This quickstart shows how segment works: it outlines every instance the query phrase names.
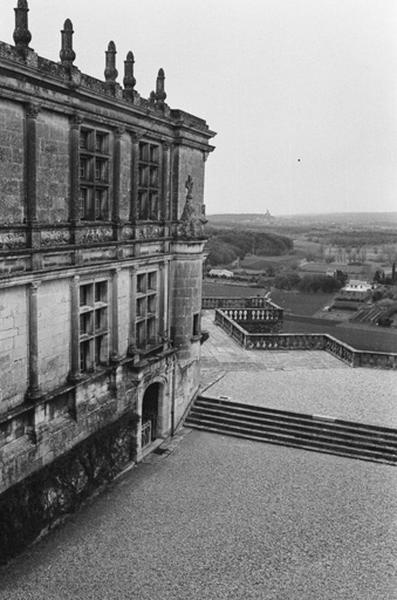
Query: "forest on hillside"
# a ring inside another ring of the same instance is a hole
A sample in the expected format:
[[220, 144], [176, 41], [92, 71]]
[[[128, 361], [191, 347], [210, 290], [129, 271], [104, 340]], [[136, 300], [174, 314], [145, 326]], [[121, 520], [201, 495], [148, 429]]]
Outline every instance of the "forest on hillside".
[[206, 247], [206, 252], [208, 253], [207, 264], [212, 266], [230, 264], [238, 258], [243, 259], [247, 253], [259, 256], [278, 256], [290, 253], [293, 249], [293, 241], [289, 237], [273, 233], [255, 230], [249, 230], [237, 228], [231, 229], [216, 228], [210, 227], [207, 229], [208, 241]]

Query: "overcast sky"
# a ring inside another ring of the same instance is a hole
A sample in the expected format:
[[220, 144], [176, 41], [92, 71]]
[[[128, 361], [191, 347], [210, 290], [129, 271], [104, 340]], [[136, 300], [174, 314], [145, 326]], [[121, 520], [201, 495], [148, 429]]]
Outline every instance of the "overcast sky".
[[[128, 50], [134, 51], [138, 92], [147, 97], [153, 88], [158, 67], [165, 68], [167, 101], [174, 108], [181, 108], [204, 118], [218, 134], [214, 140], [217, 149], [207, 160], [206, 185], [207, 212], [263, 212], [268, 208], [274, 214], [350, 211], [397, 211], [397, 0], [150, 0], [30, 0], [30, 29], [33, 35], [31, 46], [41, 55], [58, 61], [61, 29], [65, 18], [71, 18], [75, 29], [76, 65], [85, 72], [103, 79], [105, 47], [112, 38], [118, 50], [119, 82], [123, 76], [123, 61]], [[15, 0], [1, 0], [0, 39], [12, 43]]]

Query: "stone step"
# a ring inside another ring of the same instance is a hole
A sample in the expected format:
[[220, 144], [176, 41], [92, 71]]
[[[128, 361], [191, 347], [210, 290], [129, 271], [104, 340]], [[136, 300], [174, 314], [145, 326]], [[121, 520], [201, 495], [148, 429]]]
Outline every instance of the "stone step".
[[301, 413], [291, 411], [239, 403], [217, 398], [198, 396], [192, 408], [201, 407], [213, 410], [220, 408], [232, 411], [242, 415], [252, 415], [259, 418], [263, 416], [267, 418], [275, 417], [275, 418], [295, 420], [300, 422], [304, 421], [308, 423], [315, 422], [319, 422], [329, 425], [342, 431], [352, 431], [370, 435], [379, 436], [383, 439], [393, 441], [397, 441], [397, 429], [385, 427], [386, 426], [365, 424], [360, 422], [354, 422], [327, 416], [326, 415]]
[[397, 455], [397, 445], [374, 439], [361, 436], [354, 436], [354, 434], [344, 435], [334, 432], [329, 428], [325, 429], [322, 427], [314, 424], [310, 427], [278, 421], [266, 420], [255, 422], [242, 419], [236, 419], [227, 415], [219, 416], [204, 414], [198, 414], [193, 412], [189, 417], [189, 421], [201, 422], [203, 421], [210, 422], [219, 427], [224, 424], [241, 427], [248, 430], [257, 431], [271, 431], [275, 432], [282, 431], [303, 439], [309, 439], [313, 438], [327, 440], [332, 439], [333, 443], [339, 443], [359, 448], [371, 450], [386, 450]]
[[249, 439], [298, 447], [392, 464], [397, 464], [397, 432], [393, 429], [333, 419], [329, 417], [302, 414], [236, 403], [225, 400], [199, 397], [194, 404], [185, 422], [186, 426]]
[[242, 430], [247, 433], [250, 432], [255, 435], [270, 434], [277, 434], [281, 433], [294, 438], [298, 441], [301, 440], [306, 443], [315, 442], [349, 447], [353, 450], [378, 453], [386, 453], [397, 461], [397, 448], [380, 443], [371, 443], [370, 440], [350, 438], [344, 438], [334, 435], [332, 431], [325, 432], [319, 428], [305, 429], [297, 427], [290, 427], [286, 424], [277, 424], [270, 421], [255, 424], [228, 418], [216, 418], [212, 416], [198, 415], [190, 415], [185, 424], [189, 426], [200, 425], [208, 425], [220, 428], [229, 428]]
[[200, 407], [193, 406], [190, 413], [189, 417], [195, 417], [211, 419], [221, 423], [224, 419], [253, 426], [270, 425], [292, 430], [295, 430], [309, 433], [320, 431], [325, 434], [329, 433], [336, 438], [348, 440], [353, 439], [363, 443], [369, 443], [376, 445], [388, 446], [397, 450], [397, 436], [385, 435], [381, 432], [366, 431], [359, 426], [355, 427], [351, 425], [348, 427], [341, 425], [335, 424], [326, 417], [318, 417], [310, 419], [300, 419], [298, 414], [292, 418], [289, 414], [284, 416], [279, 414], [275, 415], [269, 414], [237, 412], [232, 409], [222, 409], [214, 407]]
[[352, 452], [350, 448], [339, 445], [334, 445], [316, 444], [315, 442], [305, 443], [298, 441], [293, 437], [280, 435], [276, 436], [256, 435], [237, 430], [232, 431], [222, 428], [213, 427], [209, 425], [191, 424], [187, 422], [184, 424], [189, 427], [222, 435], [229, 435], [235, 437], [256, 441], [297, 448], [307, 450], [342, 456], [349, 458], [353, 458], [392, 465], [396, 465], [395, 457], [389, 457], [387, 453], [383, 454], [379, 453], [377, 454], [361, 452]]

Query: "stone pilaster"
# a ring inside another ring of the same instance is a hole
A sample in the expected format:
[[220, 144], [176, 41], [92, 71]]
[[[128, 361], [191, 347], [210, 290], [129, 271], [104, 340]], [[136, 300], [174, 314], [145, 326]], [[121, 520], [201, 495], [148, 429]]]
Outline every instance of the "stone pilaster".
[[163, 262], [165, 263], [160, 264], [160, 275], [159, 298], [159, 331], [162, 338], [165, 344], [169, 344], [168, 343], [170, 337], [169, 330], [169, 325], [168, 310], [169, 302], [168, 295], [169, 291], [168, 280], [168, 271], [169, 267], [168, 262]]
[[178, 146], [174, 145], [171, 147], [170, 164], [171, 186], [170, 193], [171, 220], [175, 222], [178, 218], [178, 182], [179, 160], [179, 151]]
[[34, 248], [40, 246], [40, 234], [37, 227], [37, 162], [38, 158], [37, 153], [37, 118], [41, 107], [37, 104], [31, 103], [26, 106], [26, 142], [25, 151], [26, 179], [25, 183], [26, 201], [26, 221], [28, 226], [29, 236], [29, 245]]
[[110, 356], [111, 362], [118, 362], [119, 358], [119, 309], [118, 305], [119, 287], [119, 278], [120, 268], [112, 269], [111, 286], [111, 315]]
[[29, 386], [27, 396], [29, 400], [34, 400], [41, 395], [40, 388], [39, 350], [38, 345], [38, 293], [40, 282], [33, 282], [29, 285], [28, 292], [28, 304], [29, 326], [28, 330], [29, 342]]
[[83, 120], [80, 114], [75, 114], [71, 120], [70, 137], [70, 191], [69, 210], [71, 226], [71, 231], [72, 243], [76, 243], [76, 227], [80, 221], [81, 212], [80, 201], [79, 169], [80, 167], [80, 130]]
[[138, 195], [139, 173], [139, 142], [142, 137], [142, 133], [138, 131], [131, 133], [132, 148], [131, 151], [132, 162], [131, 165], [131, 192], [130, 215], [130, 222], [135, 223], [137, 219], [138, 203]]
[[135, 328], [136, 316], [136, 294], [137, 290], [136, 273], [136, 269], [131, 267], [130, 274], [130, 315], [129, 334], [128, 353], [131, 357], [135, 354], [136, 350], [136, 332]]
[[116, 129], [114, 137], [113, 166], [113, 194], [112, 215], [112, 219], [114, 226], [114, 237], [116, 240], [121, 238], [120, 205], [121, 181], [121, 138], [125, 131], [125, 127], [120, 127]]
[[171, 144], [165, 140], [162, 145], [163, 150], [162, 169], [162, 174], [163, 178], [162, 183], [162, 195], [161, 216], [161, 220], [168, 221], [170, 220], [171, 207], [170, 204], [170, 160]]
[[79, 321], [80, 317], [79, 302], [79, 297], [80, 277], [76, 274], [71, 281], [71, 368], [69, 377], [70, 381], [75, 382], [79, 380], [81, 376], [80, 373], [80, 361], [79, 357], [80, 353], [79, 342]]

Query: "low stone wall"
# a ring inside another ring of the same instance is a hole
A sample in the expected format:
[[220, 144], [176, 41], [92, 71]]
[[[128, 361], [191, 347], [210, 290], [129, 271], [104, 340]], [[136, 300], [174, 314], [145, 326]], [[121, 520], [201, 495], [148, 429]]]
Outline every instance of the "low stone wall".
[[15, 555], [65, 515], [72, 512], [100, 486], [110, 481], [126, 466], [135, 459], [137, 418], [134, 412], [127, 412], [116, 421], [106, 426], [77, 445], [68, 452], [6, 491], [0, 497], [0, 564], [5, 562]]
[[364, 351], [356, 349], [328, 334], [322, 333], [277, 333], [251, 333], [245, 330], [241, 323], [236, 322], [223, 310], [215, 309], [215, 323], [219, 326], [242, 346], [248, 350], [324, 350], [352, 367], [371, 367], [397, 370], [397, 353], [390, 353], [371, 351]]

